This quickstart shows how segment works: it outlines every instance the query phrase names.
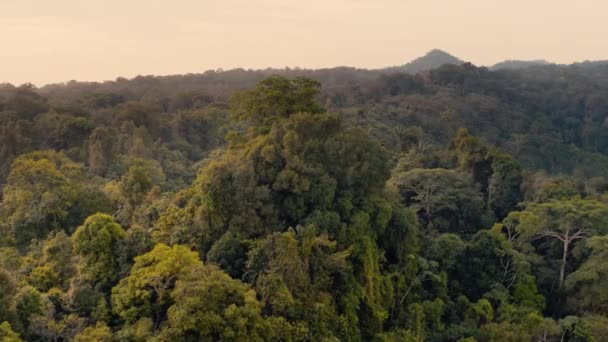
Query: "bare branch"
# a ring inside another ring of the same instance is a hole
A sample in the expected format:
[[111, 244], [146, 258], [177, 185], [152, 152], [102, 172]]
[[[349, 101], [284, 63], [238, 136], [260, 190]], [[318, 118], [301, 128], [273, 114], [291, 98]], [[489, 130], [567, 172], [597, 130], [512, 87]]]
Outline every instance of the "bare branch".
[[550, 237], [558, 239], [563, 242], [565, 242], [567, 238], [564, 234], [561, 234], [553, 231], [547, 230], [537, 233], [538, 237], [537, 239], [545, 237]]
[[574, 234], [570, 237], [570, 240], [581, 239], [586, 238], [590, 237], [589, 236], [586, 229], [580, 229]]

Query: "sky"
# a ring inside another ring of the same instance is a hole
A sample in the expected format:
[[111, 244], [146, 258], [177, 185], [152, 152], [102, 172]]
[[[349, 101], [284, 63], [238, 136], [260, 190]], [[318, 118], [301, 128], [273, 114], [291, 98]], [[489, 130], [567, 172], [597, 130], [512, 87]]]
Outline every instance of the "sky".
[[100, 81], [139, 75], [159, 75], [197, 73], [212, 69], [284, 67], [319, 68], [342, 66], [377, 68], [404, 64], [436, 47], [477, 65], [490, 65], [506, 59], [546, 59], [560, 64], [578, 61], [608, 59], [608, 1], [602, 0], [293, 0], [0, 0], [0, 82], [45, 84], [70, 81]]

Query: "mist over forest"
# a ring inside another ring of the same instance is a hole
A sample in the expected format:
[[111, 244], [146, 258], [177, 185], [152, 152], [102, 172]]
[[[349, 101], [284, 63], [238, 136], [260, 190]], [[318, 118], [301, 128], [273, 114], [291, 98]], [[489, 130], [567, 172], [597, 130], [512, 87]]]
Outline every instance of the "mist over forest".
[[510, 60], [487, 67], [476, 66], [438, 49], [409, 63], [375, 70], [345, 67], [321, 69], [218, 70], [195, 74], [125, 78], [102, 82], [69, 82], [41, 86], [0, 84], [0, 340], [8, 341], [608, 341], [608, 62], [599, 61], [560, 65], [542, 60], [520, 61]]

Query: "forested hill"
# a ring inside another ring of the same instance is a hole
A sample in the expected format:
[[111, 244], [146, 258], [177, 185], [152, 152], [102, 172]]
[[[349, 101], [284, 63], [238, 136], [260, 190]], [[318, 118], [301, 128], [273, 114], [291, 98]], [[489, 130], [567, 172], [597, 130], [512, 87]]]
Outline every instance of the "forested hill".
[[0, 93], [0, 341], [603, 341], [608, 335], [608, 127], [608, 65], [600, 62], [571, 65], [534, 65], [525, 68], [493, 71], [469, 64], [449, 65], [411, 75], [394, 70], [362, 70], [347, 68], [308, 70], [218, 71], [178, 76], [144, 76], [101, 83], [72, 83], [42, 87], [2, 85]]
[[[249, 88], [266, 77], [275, 74], [291, 77], [307, 76], [322, 83], [321, 103], [329, 110], [338, 113], [350, 124], [359, 126], [381, 140], [388, 149], [397, 153], [407, 148], [408, 133], [416, 130], [417, 138], [431, 144], [445, 144], [458, 129], [464, 127], [490, 144], [500, 147], [513, 155], [527, 168], [541, 169], [553, 174], [564, 173], [587, 177], [601, 176], [607, 167], [608, 139], [606, 116], [608, 112], [608, 63], [579, 63], [571, 66], [533, 66], [525, 69], [492, 71], [467, 64], [463, 66], [448, 65], [414, 76], [382, 70], [371, 71], [346, 68], [307, 70], [272, 69], [260, 71], [232, 70], [177, 76], [140, 76], [130, 80], [123, 79], [101, 83], [84, 83], [72, 82], [62, 85], [50, 85], [33, 91], [41, 96], [41, 105], [36, 108], [36, 103], [20, 102], [19, 91], [25, 98], [28, 90], [4, 86], [0, 93], [0, 109], [15, 113], [21, 119], [52, 109], [59, 114], [66, 113], [91, 121], [112, 116], [117, 122], [116, 113], [130, 106], [148, 107], [154, 117], [158, 113], [164, 117], [145, 124], [168, 126], [179, 111], [199, 109], [218, 111], [218, 116], [225, 117], [230, 96], [236, 91]], [[20, 143], [20, 151], [44, 148], [44, 142], [37, 142], [36, 132], [29, 145]], [[14, 120], [4, 118], [5, 125]], [[11, 160], [5, 154], [3, 160]]]

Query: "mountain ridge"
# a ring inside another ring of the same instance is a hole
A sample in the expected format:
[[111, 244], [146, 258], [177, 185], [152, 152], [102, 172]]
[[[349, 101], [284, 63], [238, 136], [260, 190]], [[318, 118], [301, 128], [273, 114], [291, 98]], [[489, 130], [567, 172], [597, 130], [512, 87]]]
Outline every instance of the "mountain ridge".
[[447, 64], [461, 65], [465, 63], [464, 61], [440, 49], [432, 49], [424, 55], [413, 60], [403, 65], [389, 68], [386, 69], [397, 71], [402, 71], [410, 74], [414, 74], [425, 71], [432, 70]]
[[521, 69], [533, 66], [545, 66], [555, 64], [544, 59], [535, 59], [533, 60], [505, 60], [488, 67], [488, 68], [492, 70], [511, 69]]

